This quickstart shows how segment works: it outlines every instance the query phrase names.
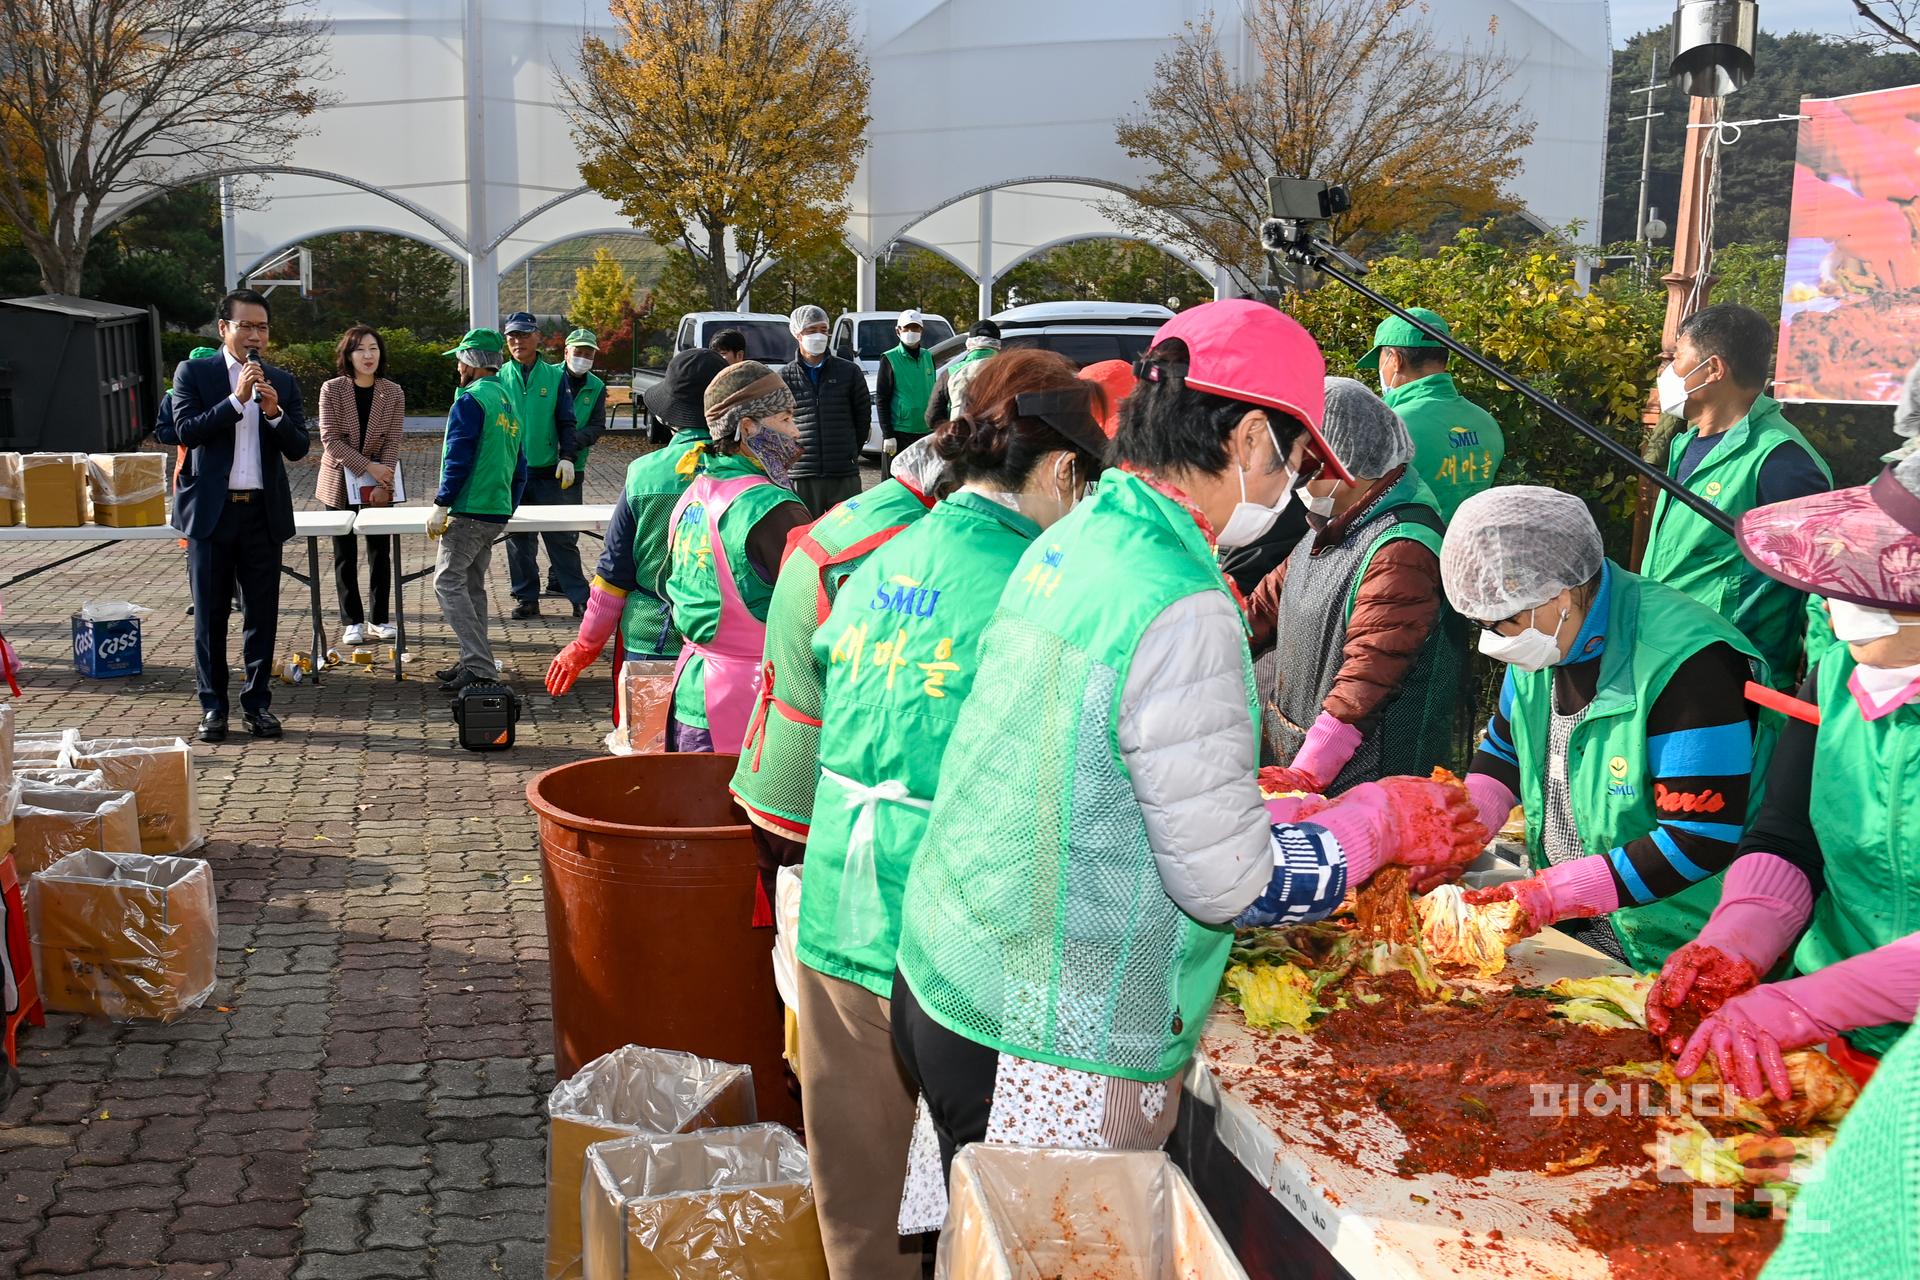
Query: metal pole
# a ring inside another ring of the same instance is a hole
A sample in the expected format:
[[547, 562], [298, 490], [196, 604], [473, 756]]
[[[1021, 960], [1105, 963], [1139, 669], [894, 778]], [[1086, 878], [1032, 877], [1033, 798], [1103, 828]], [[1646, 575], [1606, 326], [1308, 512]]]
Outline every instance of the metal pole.
[[1507, 386], [1511, 386], [1530, 402], [1568, 424], [1647, 482], [1667, 491], [1673, 497], [1730, 535], [1734, 532], [1734, 517], [1682, 486], [1625, 445], [1490, 360], [1462, 344], [1362, 283], [1356, 275], [1329, 261], [1316, 242], [1291, 250], [1293, 257], [1349, 287], [1378, 306], [1411, 323], [1453, 353]]
[[1644, 122], [1642, 160], [1635, 239], [1644, 244], [1648, 219], [1649, 195], [1650, 156], [1652, 121], [1665, 113], [1653, 111], [1653, 95], [1663, 87], [1658, 80], [1658, 54], [1656, 50], [1650, 57], [1650, 78], [1647, 88], [1631, 91], [1636, 94], [1646, 93], [1648, 97], [1643, 114], [1628, 120], [1637, 119]]

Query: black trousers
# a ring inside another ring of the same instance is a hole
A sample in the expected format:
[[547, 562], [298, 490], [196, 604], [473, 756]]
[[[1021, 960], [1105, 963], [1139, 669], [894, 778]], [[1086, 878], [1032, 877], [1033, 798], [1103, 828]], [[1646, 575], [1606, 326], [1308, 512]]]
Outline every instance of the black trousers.
[[240, 697], [243, 712], [265, 711], [270, 706], [273, 654], [277, 631], [282, 544], [271, 532], [265, 505], [258, 494], [253, 502], [228, 502], [211, 537], [188, 539], [189, 585], [194, 605], [196, 678], [202, 710], [229, 711], [228, 623], [232, 594], [237, 584], [241, 604], [244, 681]]
[[993, 1048], [959, 1036], [924, 1012], [902, 975], [896, 970], [891, 998], [891, 1016], [893, 1041], [904, 1066], [924, 1097], [938, 1139], [944, 1175], [950, 1175], [953, 1158], [959, 1148], [986, 1139], [1000, 1054]]
[[[369, 620], [363, 605], [358, 583], [358, 536], [351, 534], [332, 537], [336, 589], [343, 622], [347, 625], [361, 625]], [[384, 625], [389, 617], [391, 574], [391, 539], [385, 536], [367, 536], [369, 591], [372, 606], [371, 622]], [[358, 507], [340, 508], [357, 511]]]

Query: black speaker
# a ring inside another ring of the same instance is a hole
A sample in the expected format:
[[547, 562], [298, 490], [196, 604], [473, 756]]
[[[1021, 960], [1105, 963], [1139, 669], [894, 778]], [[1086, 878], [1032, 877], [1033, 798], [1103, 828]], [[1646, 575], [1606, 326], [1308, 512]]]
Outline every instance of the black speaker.
[[452, 708], [460, 746], [471, 751], [497, 751], [510, 749], [514, 742], [515, 725], [521, 713], [517, 697], [508, 685], [494, 682], [481, 682], [468, 685], [455, 695]]

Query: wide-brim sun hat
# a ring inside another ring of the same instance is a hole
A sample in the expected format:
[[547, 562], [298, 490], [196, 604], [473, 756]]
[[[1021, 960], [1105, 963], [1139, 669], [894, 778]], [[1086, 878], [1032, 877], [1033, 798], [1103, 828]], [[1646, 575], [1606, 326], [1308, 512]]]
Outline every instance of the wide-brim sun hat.
[[723, 357], [709, 348], [701, 347], [680, 352], [671, 358], [661, 379], [643, 393], [643, 400], [650, 412], [664, 421], [674, 432], [707, 430], [704, 403], [705, 392], [717, 375], [728, 367]]
[[1177, 337], [1185, 343], [1190, 359], [1182, 375], [1188, 387], [1232, 400], [1282, 411], [1303, 423], [1327, 474], [1349, 482], [1354, 479], [1322, 436], [1325, 361], [1317, 342], [1296, 320], [1271, 306], [1248, 299], [1230, 299], [1201, 304], [1179, 313], [1155, 333], [1153, 346]]
[[1755, 509], [1740, 517], [1735, 538], [1747, 559], [1768, 576], [1791, 587], [1865, 607], [1907, 612], [1920, 612], [1920, 456], [1884, 470], [1871, 484], [1811, 495]]

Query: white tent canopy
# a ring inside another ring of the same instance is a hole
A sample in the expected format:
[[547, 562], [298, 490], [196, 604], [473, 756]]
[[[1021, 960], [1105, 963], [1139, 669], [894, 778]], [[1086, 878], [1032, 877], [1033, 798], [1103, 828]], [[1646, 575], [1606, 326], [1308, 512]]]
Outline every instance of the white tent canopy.
[[[249, 179], [259, 197], [226, 212], [228, 279], [301, 240], [348, 228], [392, 232], [434, 244], [468, 264], [473, 324], [495, 322], [499, 274], [547, 245], [589, 233], [632, 230], [610, 203], [584, 190], [567, 122], [556, 106], [555, 76], [573, 73], [582, 30], [617, 39], [605, 3], [508, 0], [338, 0], [330, 8], [337, 103], [326, 108], [280, 169]], [[1186, 23], [1203, 20], [1212, 6], [1197, 0], [852, 0], [873, 72], [869, 148], [851, 191], [845, 238], [858, 263], [860, 306], [875, 305], [875, 259], [898, 241], [927, 245], [951, 259], [977, 281], [985, 306], [994, 281], [1027, 256], [1062, 241], [1120, 233], [1101, 207], [1140, 179], [1139, 167], [1114, 142], [1114, 120], [1137, 110], [1152, 81], [1152, 68]], [[1609, 48], [1605, 0], [1432, 0], [1427, 16], [1445, 45], [1462, 49], [1485, 41], [1490, 26], [1516, 63], [1516, 86], [1537, 130], [1513, 189], [1531, 218], [1546, 226], [1582, 222], [1589, 237], [1598, 230], [1609, 80]], [[1237, 0], [1222, 0], [1215, 16], [1231, 64], [1248, 57]], [[1177, 254], [1225, 290], [1226, 275], [1187, 254]], [[217, 162], [181, 179], [219, 173]]]

